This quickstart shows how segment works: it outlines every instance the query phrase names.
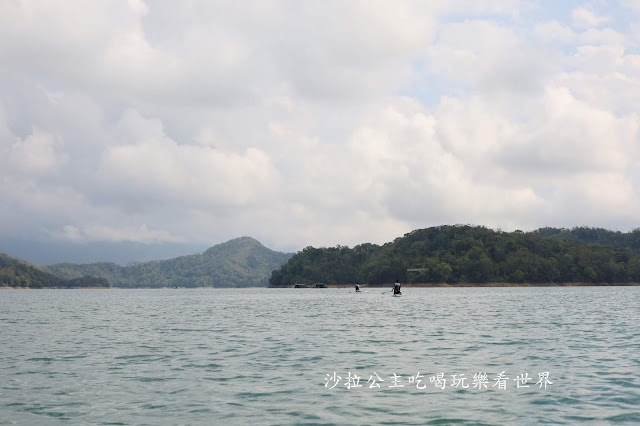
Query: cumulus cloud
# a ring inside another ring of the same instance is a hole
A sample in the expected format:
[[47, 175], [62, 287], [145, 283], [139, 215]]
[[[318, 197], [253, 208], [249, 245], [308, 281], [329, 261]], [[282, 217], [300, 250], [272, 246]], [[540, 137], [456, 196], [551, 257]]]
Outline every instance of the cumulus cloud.
[[28, 174], [43, 174], [53, 172], [66, 164], [69, 160], [69, 155], [62, 150], [62, 142], [57, 138], [50, 134], [34, 128], [31, 134], [24, 139], [16, 141], [9, 149], [8, 155], [11, 166], [18, 172]]
[[573, 10], [572, 14], [574, 26], [582, 28], [588, 28], [592, 27], [599, 26], [610, 21], [612, 19], [607, 16], [599, 16], [593, 12], [581, 7]]
[[126, 143], [109, 146], [104, 151], [97, 175], [106, 192], [111, 192], [114, 198], [125, 196], [155, 204], [154, 200], [160, 200], [164, 203], [181, 203], [191, 206], [250, 206], [266, 202], [272, 197], [279, 182], [279, 174], [266, 154], [257, 148], [249, 148], [243, 152], [225, 151], [206, 146], [191, 144], [179, 144], [165, 135], [161, 123], [154, 119], [144, 119], [135, 111], [127, 111], [118, 126], [122, 138]]
[[613, 114], [576, 99], [564, 88], [549, 88], [536, 105], [534, 118], [515, 133], [515, 141], [502, 151], [504, 167], [514, 165], [521, 169], [527, 168], [533, 171], [542, 171], [546, 174], [561, 175], [590, 172], [609, 172], [622, 171], [630, 166], [630, 161], [638, 155], [636, 144], [638, 136], [638, 116], [633, 114], [620, 118]]
[[507, 229], [553, 226], [593, 225], [628, 229], [636, 226], [638, 206], [640, 64], [633, 27], [617, 22], [621, 12], [636, 13], [629, 1], [610, 11], [595, 4], [561, 14], [549, 8], [544, 21], [526, 19], [532, 4], [516, 1], [390, 2], [244, 2], [98, 1], [7, 2], [0, 4], [0, 181], [0, 234], [75, 241], [196, 242], [212, 243], [249, 234], [276, 248], [296, 249], [309, 245], [355, 244], [368, 241], [382, 243], [417, 228], [448, 223], [474, 223]]
[[556, 68], [557, 58], [541, 44], [522, 39], [513, 28], [509, 28], [490, 21], [482, 20], [451, 23], [443, 27], [439, 33], [438, 40], [430, 48], [427, 56], [431, 70], [463, 88], [493, 92], [533, 92], [541, 89], [550, 72]]

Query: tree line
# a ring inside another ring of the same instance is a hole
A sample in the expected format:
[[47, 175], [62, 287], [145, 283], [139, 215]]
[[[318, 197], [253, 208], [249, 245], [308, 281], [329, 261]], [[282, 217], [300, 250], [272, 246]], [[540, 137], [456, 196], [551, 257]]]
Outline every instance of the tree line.
[[105, 279], [100, 277], [83, 275], [70, 279], [60, 277], [42, 270], [19, 259], [14, 258], [0, 252], [0, 287], [37, 288], [67, 288], [90, 287], [110, 287], [109, 282]]
[[282, 268], [273, 271], [269, 283], [273, 286], [283, 286], [295, 283], [323, 282], [329, 284], [349, 284], [357, 282], [375, 284], [392, 283], [395, 279], [411, 283], [485, 283], [489, 282], [542, 283], [584, 282], [589, 283], [640, 282], [640, 230], [624, 233], [591, 228], [544, 228], [527, 233], [521, 231], [505, 232], [492, 230], [482, 226], [448, 225], [414, 231], [381, 246], [368, 243], [353, 247], [341, 246], [322, 248], [307, 247], [293, 256]]

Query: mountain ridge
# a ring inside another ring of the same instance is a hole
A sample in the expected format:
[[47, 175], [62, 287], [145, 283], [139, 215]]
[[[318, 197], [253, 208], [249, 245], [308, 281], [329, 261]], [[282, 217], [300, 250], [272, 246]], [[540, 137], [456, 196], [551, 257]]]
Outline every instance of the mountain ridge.
[[88, 264], [79, 264], [63, 263], [45, 266], [44, 270], [66, 278], [76, 278], [81, 275], [93, 275], [105, 278], [115, 287], [243, 287], [268, 285], [268, 279], [273, 270], [282, 266], [293, 254], [274, 251], [267, 248], [254, 238], [245, 236], [232, 239], [209, 248], [202, 253], [182, 256], [170, 259], [139, 262], [124, 266], [108, 262], [99, 262]]
[[0, 253], [0, 287], [35, 288], [67, 288], [90, 287], [110, 287], [109, 283], [106, 279], [84, 274], [73, 278], [65, 279], [44, 270], [24, 260], [10, 256], [4, 253]]

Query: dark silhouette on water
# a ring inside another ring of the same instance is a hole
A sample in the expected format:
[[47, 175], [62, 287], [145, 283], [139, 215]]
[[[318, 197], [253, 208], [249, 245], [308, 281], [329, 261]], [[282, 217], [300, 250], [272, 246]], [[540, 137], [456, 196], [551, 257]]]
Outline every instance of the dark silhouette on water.
[[401, 290], [401, 285], [398, 279], [396, 279], [393, 289], [393, 294], [396, 295], [402, 295]]

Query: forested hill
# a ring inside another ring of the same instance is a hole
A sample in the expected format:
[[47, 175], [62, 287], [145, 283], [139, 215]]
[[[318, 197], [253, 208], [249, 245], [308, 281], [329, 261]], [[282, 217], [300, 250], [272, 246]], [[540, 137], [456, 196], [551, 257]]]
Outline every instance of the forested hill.
[[570, 229], [546, 227], [547, 228], [540, 228], [532, 233], [545, 237], [549, 237], [567, 240], [573, 240], [591, 244], [596, 244], [609, 245], [614, 248], [630, 248], [636, 255], [640, 255], [640, 228], [626, 233], [599, 228], [581, 227], [575, 227]]
[[64, 279], [42, 270], [22, 260], [0, 253], [0, 287], [44, 288], [66, 288], [89, 287], [109, 287], [109, 282], [103, 278], [80, 275], [71, 279]]
[[640, 281], [640, 259], [630, 247], [621, 245], [616, 248], [608, 245], [583, 243], [576, 238], [565, 239], [556, 232], [549, 232], [553, 237], [542, 236], [546, 233], [539, 230], [531, 233], [494, 231], [489, 228], [457, 225], [436, 227], [414, 231], [381, 246], [367, 243], [352, 247], [338, 246], [330, 248], [318, 248], [308, 247], [294, 255], [280, 270], [273, 272], [269, 283], [274, 286], [287, 285], [302, 282], [323, 282], [329, 284], [368, 283], [375, 284], [392, 283], [396, 278], [404, 282], [438, 282], [457, 283], [514, 282], [545, 283], [576, 282], [599, 283]]
[[48, 271], [61, 276], [72, 278], [89, 274], [106, 278], [115, 287], [233, 287], [266, 286], [272, 271], [282, 266], [293, 255], [268, 249], [255, 239], [248, 237], [242, 237], [212, 247], [201, 254], [185, 256], [167, 260], [139, 263], [123, 267], [113, 263], [73, 264], [58, 264], [45, 267]]

